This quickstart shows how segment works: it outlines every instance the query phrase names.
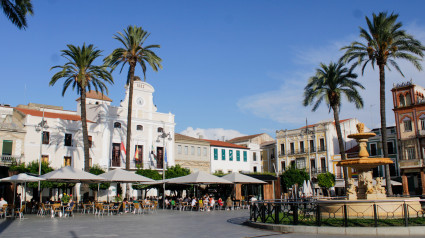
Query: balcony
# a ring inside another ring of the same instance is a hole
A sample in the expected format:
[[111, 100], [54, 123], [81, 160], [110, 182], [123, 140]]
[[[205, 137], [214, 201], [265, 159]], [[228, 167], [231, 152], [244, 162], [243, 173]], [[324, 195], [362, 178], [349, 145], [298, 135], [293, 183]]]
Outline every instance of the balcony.
[[11, 155], [1, 155], [0, 160], [0, 165], [3, 166], [9, 166], [15, 163], [15, 164], [19, 164], [21, 159], [21, 156]]
[[313, 176], [317, 176], [318, 174], [325, 173], [327, 172], [327, 168], [325, 167], [323, 168], [313, 168], [312, 167], [311, 172]]
[[400, 160], [399, 163], [401, 169], [409, 168], [413, 168], [422, 167], [423, 165], [422, 160], [418, 159], [414, 159], [416, 160]]

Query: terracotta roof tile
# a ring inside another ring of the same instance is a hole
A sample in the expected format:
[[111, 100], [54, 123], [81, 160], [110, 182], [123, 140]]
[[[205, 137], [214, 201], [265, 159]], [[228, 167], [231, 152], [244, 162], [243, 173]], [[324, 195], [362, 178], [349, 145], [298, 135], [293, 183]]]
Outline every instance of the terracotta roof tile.
[[[86, 93], [86, 98], [96, 99], [105, 101], [109, 101], [112, 102], [112, 99], [111, 99], [105, 95], [100, 92], [97, 92], [93, 90], [90, 91]], [[81, 97], [77, 99], [75, 100], [78, 101], [82, 98]]]
[[227, 142], [212, 140], [203, 139], [208, 142], [209, 142], [211, 146], [223, 147], [238, 148], [244, 149], [248, 149], [247, 147], [234, 144]]
[[233, 143], [237, 142], [246, 141], [254, 138], [263, 134], [264, 133], [260, 133], [260, 134], [251, 135], [239, 137], [234, 138], [230, 140], [228, 140], [228, 142]]
[[[44, 116], [44, 117], [49, 118], [56, 118], [66, 120], [77, 121], [81, 121], [81, 117], [77, 115], [64, 114], [60, 113], [44, 112]], [[13, 108], [27, 115], [38, 116], [36, 117], [41, 117], [43, 116], [43, 112], [38, 110], [29, 109], [23, 108], [15, 108], [17, 107]], [[91, 122], [92, 121], [87, 120], [87, 122]]]

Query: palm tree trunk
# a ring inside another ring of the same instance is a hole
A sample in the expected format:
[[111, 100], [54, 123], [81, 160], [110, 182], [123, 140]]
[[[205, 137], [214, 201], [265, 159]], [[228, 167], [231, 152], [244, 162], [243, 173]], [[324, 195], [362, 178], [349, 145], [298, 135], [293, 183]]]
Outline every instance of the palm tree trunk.
[[[341, 157], [341, 160], [346, 160], [345, 148], [344, 146], [342, 134], [340, 125], [339, 112], [339, 107], [336, 105], [332, 106], [332, 107], [334, 114], [335, 125], [337, 133], [337, 137], [338, 139]], [[345, 167], [343, 167], [343, 172], [345, 184], [345, 191], [347, 191], [348, 185], [348, 169]]]
[[81, 115], [82, 127], [83, 137], [84, 157], [84, 169], [87, 173], [88, 172], [90, 168], [90, 159], [89, 150], [88, 131], [87, 121], [86, 106], [86, 91], [85, 87], [81, 87]]
[[[384, 63], [379, 65], [380, 87], [380, 105], [381, 127], [381, 132], [383, 155], [384, 158], [388, 158], [387, 132], [386, 127], [386, 120], [385, 99], [385, 67]], [[385, 165], [385, 175], [386, 183], [387, 195], [389, 196], [393, 195], [392, 191], [391, 180], [389, 165]]]
[[130, 64], [129, 73], [129, 91], [128, 108], [127, 127], [127, 132], [126, 151], [126, 170], [130, 169], [130, 159], [131, 143], [131, 121], [132, 117], [133, 95], [134, 75], [135, 71], [135, 64]]

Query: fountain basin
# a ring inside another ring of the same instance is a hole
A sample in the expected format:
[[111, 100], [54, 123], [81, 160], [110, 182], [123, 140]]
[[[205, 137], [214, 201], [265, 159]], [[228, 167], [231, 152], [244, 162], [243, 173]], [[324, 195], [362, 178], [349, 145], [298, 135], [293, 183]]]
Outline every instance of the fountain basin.
[[360, 157], [362, 158], [349, 159], [341, 161], [337, 163], [337, 166], [348, 167], [350, 167], [359, 170], [368, 170], [377, 167], [381, 165], [389, 164], [393, 164], [393, 161], [389, 158], [374, 158]]

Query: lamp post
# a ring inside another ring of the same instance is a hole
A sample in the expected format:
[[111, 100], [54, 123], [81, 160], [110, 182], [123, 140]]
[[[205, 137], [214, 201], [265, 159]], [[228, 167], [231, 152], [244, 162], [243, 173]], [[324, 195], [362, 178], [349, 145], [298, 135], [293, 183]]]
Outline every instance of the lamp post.
[[[39, 123], [37, 125], [35, 129], [37, 132], [41, 132], [40, 148], [39, 167], [39, 176], [41, 176], [42, 158], [42, 148], [44, 132], [44, 129], [48, 129], [50, 127], [47, 125], [47, 121], [44, 120], [44, 109], [43, 107], [42, 121]], [[40, 203], [42, 202], [41, 191], [41, 183], [39, 180], [38, 185], [38, 191], [40, 202]]]
[[300, 134], [300, 136], [306, 136], [305, 142], [307, 145], [307, 159], [306, 163], [310, 166], [308, 166], [309, 174], [310, 180], [312, 175], [311, 170], [310, 149], [311, 150], [309, 142], [309, 134], [314, 135], [314, 131], [313, 130], [309, 130], [308, 127], [307, 119], [306, 118], [306, 123], [305, 130], [302, 130]]
[[166, 133], [165, 132], [163, 128], [162, 132], [158, 137], [156, 141], [158, 143], [160, 143], [160, 138], [164, 139], [163, 140], [163, 151], [162, 155], [163, 163], [163, 175], [162, 173], [163, 179], [163, 199], [162, 197], [163, 203], [163, 209], [165, 209], [165, 164], [165, 152], [166, 154], [165, 147], [165, 140], [168, 136], [168, 140], [170, 141], [172, 140], [170, 132]]

